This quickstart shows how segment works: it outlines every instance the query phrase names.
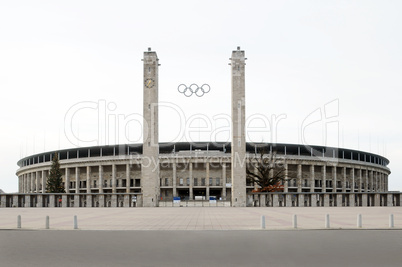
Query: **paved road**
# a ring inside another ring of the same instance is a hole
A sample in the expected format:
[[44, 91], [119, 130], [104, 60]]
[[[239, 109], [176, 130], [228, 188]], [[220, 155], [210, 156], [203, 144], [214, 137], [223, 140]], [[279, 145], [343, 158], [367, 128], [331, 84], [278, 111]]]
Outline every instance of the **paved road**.
[[201, 231], [162, 231], [158, 230], [138, 231], [87, 231], [79, 230], [75, 231], [51, 230], [47, 231], [27, 230], [0, 230], [0, 266], [156, 266], [321, 266], [402, 266], [402, 230], [292, 230], [264, 231], [260, 230], [214, 231], [207, 230]]

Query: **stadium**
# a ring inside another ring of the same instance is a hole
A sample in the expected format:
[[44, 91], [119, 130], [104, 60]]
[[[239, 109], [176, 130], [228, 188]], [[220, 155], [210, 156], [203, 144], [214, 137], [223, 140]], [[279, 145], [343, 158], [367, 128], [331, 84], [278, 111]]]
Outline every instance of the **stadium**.
[[[144, 133], [143, 143], [106, 146], [82, 147], [46, 152], [26, 157], [18, 161], [17, 175], [19, 183], [19, 194], [2, 199], [2, 205], [28, 206], [99, 207], [128, 207], [137, 206], [152, 207], [188, 203], [192, 205], [214, 205], [218, 203], [225, 206], [243, 207], [250, 206], [345, 206], [400, 205], [400, 194], [388, 194], [389, 160], [379, 155], [350, 149], [321, 146], [309, 146], [301, 144], [249, 143], [245, 141], [245, 52], [238, 47], [232, 54], [231, 60], [232, 88], [232, 135], [231, 142], [194, 142], [160, 143], [158, 139], [158, 85], [158, 56], [149, 48], [144, 54]], [[253, 160], [261, 148], [275, 154], [284, 163], [285, 175], [282, 192], [260, 194], [255, 192], [256, 185], [246, 182], [246, 164]], [[52, 159], [55, 154], [59, 156], [66, 194], [47, 195], [45, 190]], [[190, 86], [188, 94], [198, 93], [192, 91]]]
[[[64, 185], [67, 193], [141, 193], [142, 144], [132, 145], [100, 146], [53, 151], [30, 156], [22, 159], [18, 163], [19, 169], [17, 173], [19, 181], [19, 193], [44, 193], [48, 173], [54, 153], [58, 153], [63, 174]], [[305, 145], [285, 144], [255, 144], [247, 143], [247, 159], [254, 158], [257, 149], [264, 147], [268, 150], [275, 151], [277, 156], [285, 161], [286, 176], [289, 180], [284, 183], [284, 192], [341, 192], [345, 193], [362, 192], [388, 192], [389, 161], [382, 156], [360, 151], [319, 146], [310, 147], [310, 151]], [[230, 199], [231, 191], [231, 143], [211, 143], [175, 143], [171, 144], [161, 143], [159, 147], [159, 161], [160, 177], [158, 185], [161, 199], [172, 199], [177, 196], [187, 200], [194, 200], [197, 196], [206, 199], [213, 196], [223, 200]], [[254, 185], [247, 184], [247, 194], [254, 190]], [[321, 155], [317, 156], [316, 151], [321, 151]]]

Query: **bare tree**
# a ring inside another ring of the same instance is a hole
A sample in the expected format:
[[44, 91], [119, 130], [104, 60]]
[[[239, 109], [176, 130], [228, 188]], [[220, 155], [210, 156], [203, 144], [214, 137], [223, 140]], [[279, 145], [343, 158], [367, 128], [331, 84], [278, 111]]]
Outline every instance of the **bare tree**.
[[246, 171], [246, 178], [248, 183], [255, 183], [260, 187], [254, 191], [260, 192], [272, 192], [283, 191], [283, 183], [286, 181], [285, 172], [284, 160], [276, 157], [276, 152], [266, 153], [265, 148], [260, 148], [258, 154], [256, 153], [254, 158], [251, 158], [247, 166]]

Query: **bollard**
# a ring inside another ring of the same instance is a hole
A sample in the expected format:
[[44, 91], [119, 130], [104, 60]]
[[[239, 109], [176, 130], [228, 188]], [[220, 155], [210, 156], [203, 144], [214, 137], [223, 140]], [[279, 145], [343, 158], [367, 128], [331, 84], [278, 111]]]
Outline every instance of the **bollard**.
[[296, 230], [297, 226], [297, 215], [293, 215], [293, 228], [295, 228]]
[[46, 216], [46, 221], [45, 228], [48, 229], [49, 229], [49, 216]]
[[74, 229], [78, 229], [77, 217], [75, 214], [74, 219]]
[[330, 215], [328, 214], [326, 214], [325, 221], [325, 228], [330, 228]]
[[390, 228], [394, 228], [394, 216], [395, 215], [391, 214], [389, 216], [389, 226]]
[[358, 228], [362, 228], [362, 215], [360, 214], [358, 214], [357, 219], [357, 226]]
[[21, 215], [18, 215], [17, 218], [17, 228], [19, 228], [20, 230], [21, 226]]
[[261, 217], [261, 228], [264, 229], [266, 228], [265, 221], [265, 217], [263, 214]]

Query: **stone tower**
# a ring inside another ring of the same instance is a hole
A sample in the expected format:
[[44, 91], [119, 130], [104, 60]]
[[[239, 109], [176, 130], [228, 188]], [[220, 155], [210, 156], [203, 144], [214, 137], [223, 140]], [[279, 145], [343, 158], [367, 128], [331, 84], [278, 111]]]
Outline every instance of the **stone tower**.
[[144, 57], [143, 61], [144, 65], [144, 72], [143, 77], [144, 81], [143, 88], [143, 114], [144, 118], [143, 131], [143, 146], [142, 171], [141, 183], [143, 198], [143, 207], [157, 207], [160, 193], [159, 182], [159, 155], [158, 122], [158, 60], [156, 52], [152, 51], [148, 47], [148, 51], [144, 52]]
[[232, 127], [231, 131], [232, 137], [231, 150], [232, 188], [231, 201], [233, 207], [246, 207], [246, 151], [245, 128], [245, 52], [241, 50], [237, 46], [237, 50], [232, 52], [231, 63], [231, 87], [232, 85], [231, 96], [232, 100], [231, 109]]

